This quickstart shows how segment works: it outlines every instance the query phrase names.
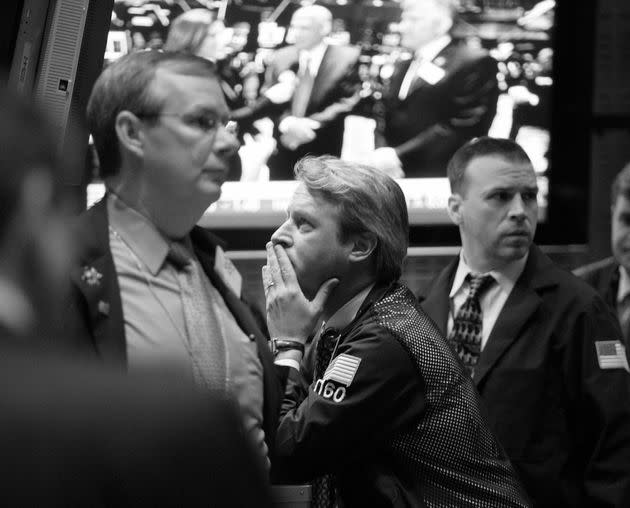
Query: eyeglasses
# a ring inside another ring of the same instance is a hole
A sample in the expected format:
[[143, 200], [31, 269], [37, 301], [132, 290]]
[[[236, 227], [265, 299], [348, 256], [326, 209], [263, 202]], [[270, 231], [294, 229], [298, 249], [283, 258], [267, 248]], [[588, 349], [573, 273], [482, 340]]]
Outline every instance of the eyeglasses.
[[185, 124], [206, 133], [216, 131], [221, 124], [227, 132], [235, 136], [238, 134], [238, 125], [236, 121], [228, 119], [220, 119], [215, 115], [208, 113], [190, 113], [186, 114], [172, 113], [163, 113], [145, 114], [141, 113], [135, 115], [139, 118], [148, 119], [155, 119], [161, 117], [177, 117]]

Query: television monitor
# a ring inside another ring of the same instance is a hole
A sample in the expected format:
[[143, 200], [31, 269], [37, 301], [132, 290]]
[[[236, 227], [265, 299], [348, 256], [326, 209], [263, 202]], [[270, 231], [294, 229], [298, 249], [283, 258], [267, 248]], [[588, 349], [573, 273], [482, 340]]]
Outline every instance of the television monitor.
[[[587, 231], [587, 199], [593, 28], [578, 20], [593, 19], [594, 7], [564, 0], [460, 0], [461, 20], [453, 36], [487, 48], [497, 60], [497, 71], [501, 89], [495, 120], [488, 134], [516, 139], [531, 156], [539, 179], [540, 222], [536, 242], [547, 245], [585, 244]], [[200, 223], [218, 230], [233, 250], [248, 250], [261, 247], [284, 218], [288, 198], [295, 183], [290, 181], [252, 182], [229, 181], [225, 183], [222, 199], [210, 207]], [[321, 0], [330, 8], [336, 21], [332, 39], [360, 45], [363, 49], [362, 63], [367, 78], [386, 79], [388, 66], [405, 51], [400, 47], [397, 26], [400, 16], [400, 5], [397, 1], [350, 0], [342, 2]], [[241, 65], [263, 66], [275, 47], [284, 44], [290, 12], [299, 6], [296, 2], [243, 0], [232, 2], [186, 2], [189, 7], [209, 5], [222, 9], [228, 26], [247, 29], [237, 55]], [[179, 3], [154, 1], [122, 0], [113, 5], [107, 52], [110, 56], [147, 47], [159, 48], [165, 39], [171, 20], [180, 12]], [[407, 198], [411, 225], [410, 246], [455, 245], [459, 243], [458, 230], [451, 224], [445, 210], [449, 189], [446, 178], [399, 179]], [[346, 133], [349, 145], [364, 136], [351, 134], [370, 128], [363, 117], [348, 119]], [[96, 178], [87, 189], [88, 206], [103, 193], [103, 186]]]

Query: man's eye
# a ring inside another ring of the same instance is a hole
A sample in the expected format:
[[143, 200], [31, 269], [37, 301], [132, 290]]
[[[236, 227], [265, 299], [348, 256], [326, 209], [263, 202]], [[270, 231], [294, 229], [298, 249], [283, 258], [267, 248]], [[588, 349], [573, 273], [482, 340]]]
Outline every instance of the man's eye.
[[214, 129], [217, 124], [217, 120], [215, 117], [207, 115], [199, 115], [187, 118], [187, 123], [192, 126], [200, 129], [205, 131], [209, 131]]
[[312, 229], [312, 225], [306, 220], [302, 218], [298, 218], [295, 222], [297, 227], [302, 230], [308, 230]]
[[536, 201], [537, 197], [537, 193], [533, 191], [529, 191], [522, 194], [522, 197], [523, 201], [527, 202], [531, 202]]
[[490, 198], [496, 200], [503, 202], [510, 201], [511, 197], [510, 193], [504, 191], [500, 191], [491, 195]]

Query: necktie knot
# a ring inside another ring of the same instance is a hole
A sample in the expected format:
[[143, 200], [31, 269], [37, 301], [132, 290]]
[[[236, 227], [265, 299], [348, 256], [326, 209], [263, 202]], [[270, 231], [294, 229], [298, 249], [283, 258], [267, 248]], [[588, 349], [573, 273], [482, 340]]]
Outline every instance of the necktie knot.
[[170, 244], [169, 249], [167, 256], [167, 260], [178, 270], [182, 270], [186, 268], [192, 261], [190, 252], [186, 246], [182, 242], [175, 241]]
[[488, 274], [487, 275], [475, 274], [470, 273], [465, 277], [469, 284], [469, 289], [468, 298], [479, 298], [482, 293], [487, 289], [494, 280], [493, 276]]

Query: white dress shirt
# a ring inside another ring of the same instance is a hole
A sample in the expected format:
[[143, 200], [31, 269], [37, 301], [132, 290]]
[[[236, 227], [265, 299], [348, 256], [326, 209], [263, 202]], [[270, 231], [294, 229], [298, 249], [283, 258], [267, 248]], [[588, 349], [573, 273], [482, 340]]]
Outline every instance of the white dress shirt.
[[[482, 293], [479, 299], [482, 315], [482, 339], [481, 350], [485, 347], [491, 332], [502, 309], [525, 266], [528, 255], [511, 263], [501, 270], [493, 270], [487, 273], [493, 277], [495, 281]], [[457, 270], [449, 295], [449, 301], [450, 307], [447, 328], [447, 336], [451, 334], [454, 324], [454, 318], [465, 301], [468, 295], [469, 287], [466, 277], [469, 273], [475, 273], [468, 267], [462, 250]]]

